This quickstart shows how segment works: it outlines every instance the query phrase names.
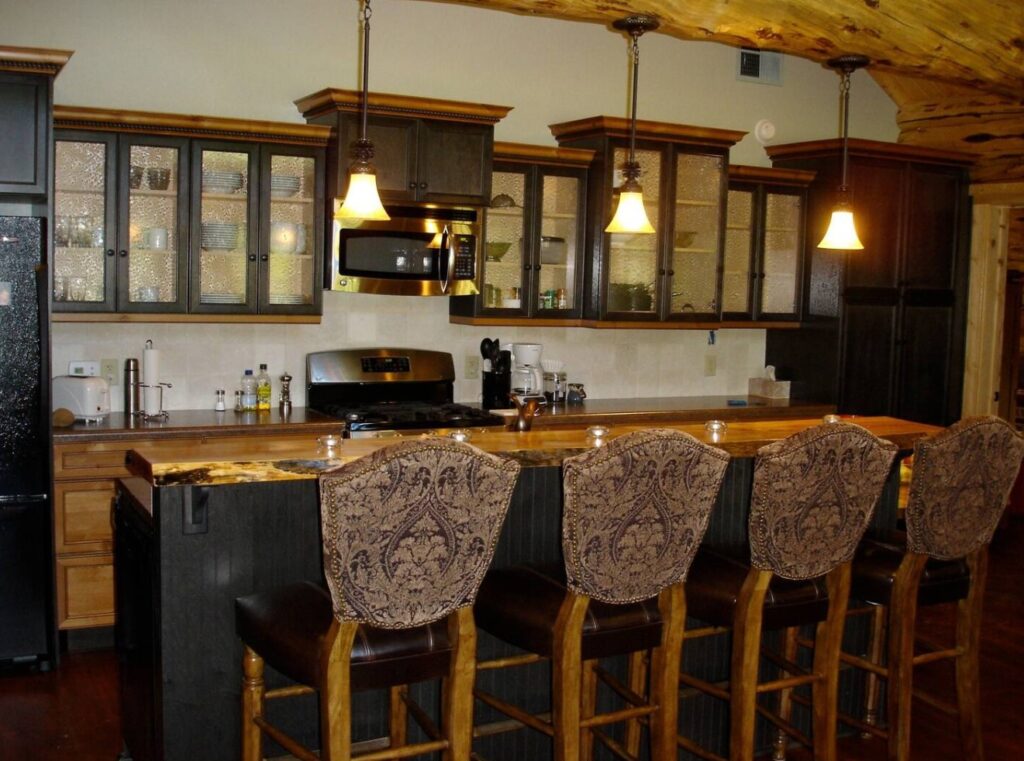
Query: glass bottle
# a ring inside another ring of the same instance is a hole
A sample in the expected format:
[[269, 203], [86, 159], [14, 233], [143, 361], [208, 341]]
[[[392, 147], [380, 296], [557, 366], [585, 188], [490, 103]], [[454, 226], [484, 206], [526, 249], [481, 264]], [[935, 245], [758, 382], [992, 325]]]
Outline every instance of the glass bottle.
[[246, 412], [251, 411], [255, 411], [257, 407], [257, 384], [256, 379], [251, 369], [246, 369], [241, 379], [242, 403], [242, 410]]
[[271, 395], [272, 391], [271, 384], [271, 379], [267, 371], [267, 365], [264, 363], [259, 365], [259, 373], [256, 377], [257, 410], [262, 411], [269, 411], [271, 404]]

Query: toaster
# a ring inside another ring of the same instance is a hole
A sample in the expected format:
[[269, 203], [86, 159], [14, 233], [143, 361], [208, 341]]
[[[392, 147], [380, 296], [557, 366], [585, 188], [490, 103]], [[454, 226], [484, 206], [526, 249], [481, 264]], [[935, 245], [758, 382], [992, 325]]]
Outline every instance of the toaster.
[[87, 422], [99, 422], [110, 413], [109, 387], [106, 378], [79, 376], [58, 376], [53, 379], [52, 392], [52, 409], [66, 408], [71, 411], [76, 418]]

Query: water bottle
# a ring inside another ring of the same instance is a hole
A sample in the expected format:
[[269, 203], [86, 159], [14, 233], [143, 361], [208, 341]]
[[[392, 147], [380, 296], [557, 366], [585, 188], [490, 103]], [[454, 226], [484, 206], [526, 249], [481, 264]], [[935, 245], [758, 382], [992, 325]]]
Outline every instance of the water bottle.
[[241, 380], [242, 402], [242, 410], [246, 412], [251, 411], [256, 411], [257, 407], [257, 381], [251, 369], [246, 369]]
[[256, 378], [257, 407], [258, 411], [269, 411], [271, 404], [271, 379], [268, 373], [266, 364], [260, 364], [260, 370]]

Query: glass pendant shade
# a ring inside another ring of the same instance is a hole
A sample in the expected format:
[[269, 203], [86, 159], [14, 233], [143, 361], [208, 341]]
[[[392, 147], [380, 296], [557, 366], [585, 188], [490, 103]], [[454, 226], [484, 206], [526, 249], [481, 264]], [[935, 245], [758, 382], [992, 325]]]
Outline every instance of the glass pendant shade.
[[618, 205], [613, 218], [605, 229], [606, 233], [635, 233], [654, 234], [655, 230], [648, 218], [644, 205], [642, 190], [638, 184], [635, 189], [623, 190], [620, 194]]
[[833, 210], [829, 226], [824, 236], [817, 248], [836, 250], [863, 250], [864, 247], [857, 233], [852, 210], [847, 203], [836, 206]]
[[381, 202], [376, 185], [376, 176], [374, 172], [353, 171], [349, 178], [348, 192], [343, 203], [336, 216], [345, 219], [360, 219], [376, 221], [386, 221], [390, 219]]

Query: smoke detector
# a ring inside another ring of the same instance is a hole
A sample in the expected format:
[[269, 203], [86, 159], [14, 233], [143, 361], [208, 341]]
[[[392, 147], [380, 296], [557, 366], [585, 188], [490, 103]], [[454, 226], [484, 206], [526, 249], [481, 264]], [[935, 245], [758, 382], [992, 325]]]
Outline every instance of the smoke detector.
[[782, 58], [781, 54], [754, 49], [742, 48], [738, 50], [737, 69], [737, 77], [739, 81], [776, 85], [781, 85], [781, 68]]

